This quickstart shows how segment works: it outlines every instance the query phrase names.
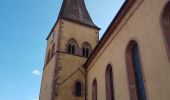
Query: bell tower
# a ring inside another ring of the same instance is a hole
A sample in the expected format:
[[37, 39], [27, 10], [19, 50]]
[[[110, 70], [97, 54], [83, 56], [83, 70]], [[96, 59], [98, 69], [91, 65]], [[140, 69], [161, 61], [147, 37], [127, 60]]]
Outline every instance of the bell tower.
[[83, 67], [82, 67], [84, 63], [90, 55], [97, 43], [99, 38], [98, 34], [100, 29], [93, 22], [87, 10], [85, 5], [84, 0], [63, 0], [63, 3], [57, 20], [46, 40], [47, 40], [47, 44], [45, 61], [43, 71], [39, 100], [84, 100], [85, 98], [85, 71]]

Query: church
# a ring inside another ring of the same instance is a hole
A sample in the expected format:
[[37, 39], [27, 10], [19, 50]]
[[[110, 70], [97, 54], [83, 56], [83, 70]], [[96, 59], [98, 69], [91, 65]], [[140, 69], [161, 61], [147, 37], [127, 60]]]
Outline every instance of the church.
[[99, 39], [99, 33], [100, 29], [92, 20], [88, 12], [85, 4], [85, 0], [64, 0], [59, 14], [57, 20], [46, 39], [47, 40], [47, 44], [45, 60], [41, 85], [39, 100], [170, 100], [170, 29], [170, 0], [126, 0], [100, 40]]

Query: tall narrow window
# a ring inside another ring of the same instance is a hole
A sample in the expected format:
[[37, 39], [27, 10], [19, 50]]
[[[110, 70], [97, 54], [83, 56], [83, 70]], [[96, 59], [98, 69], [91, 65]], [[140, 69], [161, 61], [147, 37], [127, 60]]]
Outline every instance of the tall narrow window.
[[75, 40], [73, 39], [72, 39], [68, 41], [67, 46], [67, 52], [71, 54], [76, 54], [76, 50], [78, 47], [78, 46]]
[[68, 47], [68, 53], [73, 54], [75, 54], [75, 45], [73, 44], [69, 44]]
[[82, 44], [82, 56], [85, 57], [89, 57], [91, 51], [91, 47], [89, 43], [86, 42]]
[[69, 44], [68, 47], [68, 53], [71, 53], [71, 44]]
[[106, 100], [114, 100], [114, 93], [113, 80], [113, 75], [112, 66], [109, 64], [106, 69], [105, 76], [106, 81], [105, 79], [106, 85]]
[[86, 52], [84, 47], [82, 51], [82, 56], [85, 56]]
[[80, 82], [76, 82], [75, 87], [75, 96], [81, 96], [82, 92], [81, 94], [82, 90], [81, 92], [82, 89], [82, 86]]
[[97, 83], [96, 79], [94, 79], [92, 85], [92, 100], [97, 100]]
[[72, 52], [70, 53], [75, 54], [75, 47], [76, 46], [72, 45]]
[[170, 61], [170, 0], [166, 5], [163, 11], [162, 18], [162, 23], [164, 34], [163, 34], [165, 39], [167, 50], [169, 58]]
[[89, 48], [86, 48], [86, 57], [89, 57]]
[[138, 47], [136, 42], [135, 41], [131, 41], [128, 46], [127, 49], [127, 53], [126, 57], [127, 63], [127, 68], [128, 78], [129, 84], [130, 94], [131, 100], [146, 100], [146, 94], [145, 89], [143, 76], [141, 67], [141, 63], [140, 60]]

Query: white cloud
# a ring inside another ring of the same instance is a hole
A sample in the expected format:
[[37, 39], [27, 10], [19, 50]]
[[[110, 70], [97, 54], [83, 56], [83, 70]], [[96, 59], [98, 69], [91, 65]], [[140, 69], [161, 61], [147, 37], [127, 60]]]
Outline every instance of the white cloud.
[[[41, 75], [41, 72], [38, 70], [36, 69], [32, 71], [32, 74], [35, 75]], [[35, 100], [37, 100], [36, 98]], [[34, 99], [33, 98], [33, 100], [34, 100]]]

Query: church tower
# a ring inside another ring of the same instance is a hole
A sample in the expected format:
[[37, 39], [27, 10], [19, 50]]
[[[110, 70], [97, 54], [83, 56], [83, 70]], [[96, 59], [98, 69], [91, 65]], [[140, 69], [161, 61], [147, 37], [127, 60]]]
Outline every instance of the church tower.
[[63, 3], [57, 20], [54, 26], [49, 34], [47, 38], [47, 44], [45, 61], [43, 71], [43, 73], [41, 87], [39, 100], [85, 100], [85, 71], [83, 67], [82, 67], [86, 60], [88, 58], [92, 51], [95, 47], [97, 43], [99, 38], [98, 34], [100, 29], [94, 24], [86, 8], [84, 0], [63, 0]]

